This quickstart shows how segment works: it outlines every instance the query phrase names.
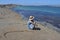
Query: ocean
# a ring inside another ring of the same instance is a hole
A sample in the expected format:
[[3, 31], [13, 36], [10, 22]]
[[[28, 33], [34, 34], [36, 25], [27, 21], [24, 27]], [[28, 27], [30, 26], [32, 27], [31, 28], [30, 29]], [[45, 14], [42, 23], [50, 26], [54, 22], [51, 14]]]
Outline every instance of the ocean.
[[19, 14], [21, 14], [23, 17], [24, 18], [28, 19], [30, 17], [28, 16], [32, 16], [31, 15], [35, 17], [35, 20], [39, 22], [45, 26], [51, 27], [55, 27], [57, 30], [57, 28], [60, 29], [60, 7], [51, 6], [47, 6], [43, 5], [45, 6], [17, 6], [11, 9], [13, 10]]

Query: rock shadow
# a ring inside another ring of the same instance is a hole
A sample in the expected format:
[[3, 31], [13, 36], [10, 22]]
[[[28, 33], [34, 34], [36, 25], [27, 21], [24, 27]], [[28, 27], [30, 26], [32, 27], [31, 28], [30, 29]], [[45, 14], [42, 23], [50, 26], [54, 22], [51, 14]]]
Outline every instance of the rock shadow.
[[36, 27], [32, 30], [41, 30], [41, 28], [37, 27]]

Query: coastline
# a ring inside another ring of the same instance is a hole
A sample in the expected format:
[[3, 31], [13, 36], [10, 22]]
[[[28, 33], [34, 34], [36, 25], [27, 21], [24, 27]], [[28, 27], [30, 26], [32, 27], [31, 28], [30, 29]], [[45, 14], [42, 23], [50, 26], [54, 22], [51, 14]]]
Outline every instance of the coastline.
[[[45, 27], [39, 23], [37, 22], [39, 28], [41, 28], [41, 30], [30, 30], [27, 28], [27, 20], [22, 19], [21, 15], [19, 15], [18, 13], [12, 11], [13, 11], [7, 8], [0, 8], [0, 40], [60, 40], [60, 33], [57, 32], [51, 29], [48, 28], [46, 27]], [[7, 34], [5, 34], [7, 32]], [[4, 35], [6, 35], [4, 36]], [[5, 36], [7, 36], [5, 37]], [[8, 37], [6, 38], [6, 37]]]
[[[35, 21], [43, 26], [53, 30], [58, 32], [59, 33], [60, 33], [60, 29], [55, 26], [54, 26], [51, 24], [44, 21], [40, 22], [42, 21], [36, 21], [35, 19]], [[20, 16], [24, 19], [22, 20], [27, 20], [28, 22], [28, 18], [27, 18], [19, 12], [15, 11], [11, 9], [13, 11], [20, 15], [22, 15]]]

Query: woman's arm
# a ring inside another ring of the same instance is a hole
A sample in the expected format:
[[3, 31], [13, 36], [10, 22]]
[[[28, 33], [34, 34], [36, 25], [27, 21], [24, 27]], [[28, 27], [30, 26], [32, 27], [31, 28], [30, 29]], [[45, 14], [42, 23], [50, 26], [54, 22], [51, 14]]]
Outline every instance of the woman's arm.
[[34, 25], [36, 24], [36, 22], [29, 21]]

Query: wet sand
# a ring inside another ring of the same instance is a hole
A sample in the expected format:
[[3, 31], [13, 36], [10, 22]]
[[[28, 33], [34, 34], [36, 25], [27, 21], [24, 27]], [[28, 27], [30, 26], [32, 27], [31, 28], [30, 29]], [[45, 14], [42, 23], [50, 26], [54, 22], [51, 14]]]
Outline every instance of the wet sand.
[[5, 8], [0, 8], [0, 40], [60, 40], [60, 33], [57, 32], [52, 29], [50, 29], [46, 27], [45, 27], [42, 25], [38, 23], [36, 24], [38, 24], [38, 28], [40, 28], [40, 30], [29, 30], [27, 27], [27, 20], [22, 19], [21, 15], [17, 14], [17, 13], [12, 11], [12, 10]]

